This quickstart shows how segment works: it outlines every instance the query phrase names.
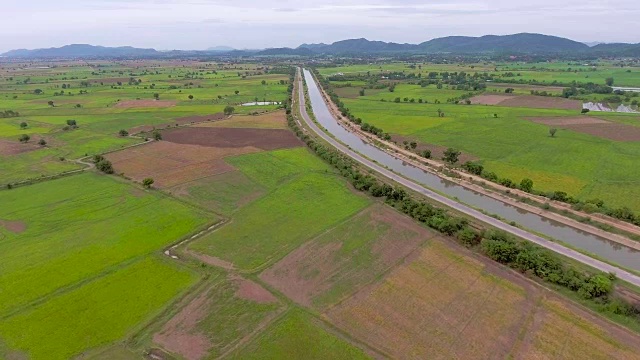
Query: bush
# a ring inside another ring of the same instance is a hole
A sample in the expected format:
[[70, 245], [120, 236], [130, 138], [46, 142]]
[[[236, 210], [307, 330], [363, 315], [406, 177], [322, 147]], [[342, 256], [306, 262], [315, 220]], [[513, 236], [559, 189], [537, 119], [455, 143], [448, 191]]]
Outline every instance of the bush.
[[103, 158], [103, 159], [96, 163], [96, 168], [101, 171], [107, 174], [113, 174], [114, 172], [111, 162]]

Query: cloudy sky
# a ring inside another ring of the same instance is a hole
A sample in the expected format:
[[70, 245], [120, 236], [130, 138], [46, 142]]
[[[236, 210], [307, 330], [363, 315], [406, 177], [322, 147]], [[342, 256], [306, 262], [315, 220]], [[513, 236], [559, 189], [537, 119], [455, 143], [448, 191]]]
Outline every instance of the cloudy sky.
[[640, 22], [640, 0], [539, 0], [535, 2], [519, 0], [454, 0], [450, 1], [386, 0], [100, 0], [1, 0], [0, 52], [17, 48], [36, 48], [58, 46], [73, 43], [86, 43], [109, 46], [128, 45], [161, 49], [203, 49], [214, 46], [227, 45], [239, 48], [293, 47], [305, 42], [331, 42], [344, 39], [363, 37], [376, 40], [417, 43], [436, 37], [458, 35], [508, 34], [522, 32], [535, 32], [566, 37], [579, 41], [640, 42], [640, 34], [637, 30]]

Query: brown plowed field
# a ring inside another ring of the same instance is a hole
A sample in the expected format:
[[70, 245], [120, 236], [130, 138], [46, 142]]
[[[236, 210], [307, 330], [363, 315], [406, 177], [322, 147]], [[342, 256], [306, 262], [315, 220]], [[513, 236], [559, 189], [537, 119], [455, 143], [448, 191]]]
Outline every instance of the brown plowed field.
[[39, 148], [33, 141], [30, 143], [20, 143], [20, 142], [3, 139], [0, 139], [0, 155], [6, 156], [10, 155], [14, 155], [35, 150]]
[[205, 146], [210, 147], [231, 148], [254, 147], [263, 150], [273, 150], [283, 148], [290, 148], [302, 146], [303, 144], [293, 133], [287, 130], [273, 129], [230, 128], [187, 127], [189, 128], [180, 128], [163, 131], [162, 135], [164, 140], [175, 143]]
[[407, 257], [425, 241], [434, 236], [431, 232], [415, 223], [412, 219], [382, 205], [376, 204], [324, 234], [300, 247], [272, 267], [261, 274], [260, 278], [282, 292], [290, 298], [303, 305], [321, 308], [341, 300], [377, 278]]
[[201, 123], [194, 126], [198, 127], [216, 127], [239, 128], [251, 128], [274, 129], [286, 129], [287, 125], [285, 113], [284, 111], [277, 111], [255, 116], [251, 115], [236, 115], [231, 118], [215, 122], [207, 123]]
[[538, 123], [551, 126], [557, 126], [561, 128], [570, 130], [616, 141], [640, 141], [640, 127], [624, 124], [611, 122], [598, 118], [582, 116], [576, 117], [546, 117], [526, 118], [529, 120]]
[[176, 102], [177, 101], [145, 99], [147, 100], [126, 100], [116, 103], [115, 107], [122, 108], [163, 108], [175, 106]]
[[432, 359], [495, 359], [501, 358], [530, 359], [563, 358], [640, 359], [640, 343], [637, 336], [556, 297], [513, 273], [492, 262], [477, 259], [435, 238], [411, 263], [396, 268], [380, 282], [361, 289], [356, 295], [328, 310], [325, 314], [333, 323], [359, 340], [395, 358]]
[[611, 122], [602, 119], [586, 116], [579, 116], [575, 117], [529, 117], [525, 119], [538, 123], [546, 125], [555, 126], [577, 125], [596, 124], [607, 124]]
[[25, 223], [21, 221], [14, 221], [4, 220], [0, 219], [0, 227], [4, 227], [5, 228], [9, 231], [15, 233], [20, 233], [25, 231], [27, 227]]
[[511, 98], [514, 96], [510, 95], [499, 95], [485, 94], [481, 94], [483, 95], [478, 95], [471, 98], [470, 100], [472, 104], [492, 105], [496, 105], [501, 103], [501, 102]]
[[541, 108], [552, 109], [558, 109], [579, 110], [583, 107], [581, 101], [567, 99], [559, 97], [538, 96], [530, 95], [501, 95], [483, 94], [470, 98], [472, 104], [476, 104], [495, 105], [511, 107]]
[[107, 159], [112, 162], [116, 173], [124, 173], [124, 175], [137, 181], [141, 181], [149, 176], [155, 180], [154, 187], [165, 188], [234, 170], [232, 166], [223, 161], [224, 157], [260, 151], [260, 149], [251, 146], [227, 148], [215, 148], [204, 146], [179, 144], [167, 141], [159, 141], [113, 153], [105, 155]]
[[572, 100], [559, 97], [538, 96], [530, 95], [525, 95], [523, 96], [515, 96], [509, 99], [507, 99], [499, 103], [500, 106], [517, 107], [536, 108], [557, 109], [578, 110], [582, 109], [582, 102], [577, 100]]

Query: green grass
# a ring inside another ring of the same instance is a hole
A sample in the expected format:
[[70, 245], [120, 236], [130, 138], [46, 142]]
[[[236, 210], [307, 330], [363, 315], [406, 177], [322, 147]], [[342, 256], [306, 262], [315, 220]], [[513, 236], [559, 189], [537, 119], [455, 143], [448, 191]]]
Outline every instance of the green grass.
[[[531, 109], [477, 105], [472, 106], [445, 104], [398, 104], [375, 101], [343, 99], [354, 115], [389, 132], [409, 137], [422, 142], [457, 148], [480, 159], [487, 170], [496, 172], [499, 176], [510, 178], [518, 183], [525, 177], [533, 179], [535, 189], [546, 191], [564, 191], [583, 200], [599, 197], [611, 206], [627, 206], [640, 212], [640, 167], [636, 166], [640, 153], [640, 142], [618, 142], [567, 130], [560, 129], [554, 139], [548, 135], [548, 126], [522, 119], [528, 116], [576, 116], [575, 112], [566, 110]], [[445, 118], [437, 117], [437, 108], [445, 111]], [[493, 117], [494, 112], [498, 114], [498, 119]]]
[[270, 327], [255, 340], [246, 347], [231, 356], [234, 359], [304, 359], [308, 360], [317, 359], [366, 359], [370, 358], [362, 350], [324, 329], [319, 320], [315, 319], [298, 309], [291, 309], [286, 316]]
[[229, 160], [233, 165], [239, 167], [249, 178], [271, 190], [268, 194], [249, 204], [235, 213], [232, 221], [220, 229], [190, 244], [194, 250], [231, 261], [240, 269], [251, 270], [269, 264], [285, 255], [311, 237], [355, 213], [369, 204], [370, 200], [354, 194], [345, 186], [345, 182], [331, 171], [328, 166], [305, 149], [295, 149], [245, 155]]
[[168, 261], [150, 257], [142, 260], [104, 276], [7, 319], [0, 322], [0, 334], [9, 347], [22, 351], [32, 359], [67, 359], [79, 354], [85, 350], [108, 344], [123, 337], [159, 311], [165, 304], [196, 281], [195, 273], [179, 269]]
[[14, 312], [43, 297], [53, 295], [65, 287], [74, 286], [130, 261], [157, 251], [206, 224], [215, 221], [214, 217], [154, 192], [144, 192], [110, 177], [87, 173], [10, 190], [0, 191], [0, 203], [12, 205], [0, 207], [0, 219], [23, 222], [27, 229], [21, 233], [12, 233], [0, 226], [0, 288], [12, 290], [0, 292], [0, 316]]

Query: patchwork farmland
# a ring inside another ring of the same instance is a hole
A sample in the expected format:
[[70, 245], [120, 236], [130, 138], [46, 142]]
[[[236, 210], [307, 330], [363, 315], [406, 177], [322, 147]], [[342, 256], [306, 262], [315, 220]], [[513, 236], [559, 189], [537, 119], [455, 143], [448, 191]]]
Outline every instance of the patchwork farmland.
[[[26, 69], [26, 65], [4, 65], [0, 78], [0, 105], [19, 111], [20, 117], [0, 119], [0, 288], [0, 359], [230, 359], [505, 358], [640, 358], [636, 320], [611, 322], [596, 314], [572, 297], [551, 292], [524, 275], [463, 247], [454, 237], [446, 236], [359, 189], [337, 164], [325, 161], [288, 127], [288, 108], [278, 105], [240, 106], [256, 100], [286, 102], [291, 78], [277, 63], [142, 61], [59, 62], [47, 69]], [[558, 109], [545, 112], [527, 111], [526, 127], [551, 119]], [[425, 97], [458, 96], [460, 91], [441, 92], [431, 87]], [[409, 130], [411, 123], [392, 122], [382, 110], [381, 121]], [[423, 90], [399, 83], [396, 91], [419, 92]], [[557, 127], [583, 124], [576, 116]], [[433, 119], [433, 129], [450, 121]], [[32, 139], [22, 143], [17, 139], [24, 134]], [[365, 102], [355, 95], [349, 101]]]

